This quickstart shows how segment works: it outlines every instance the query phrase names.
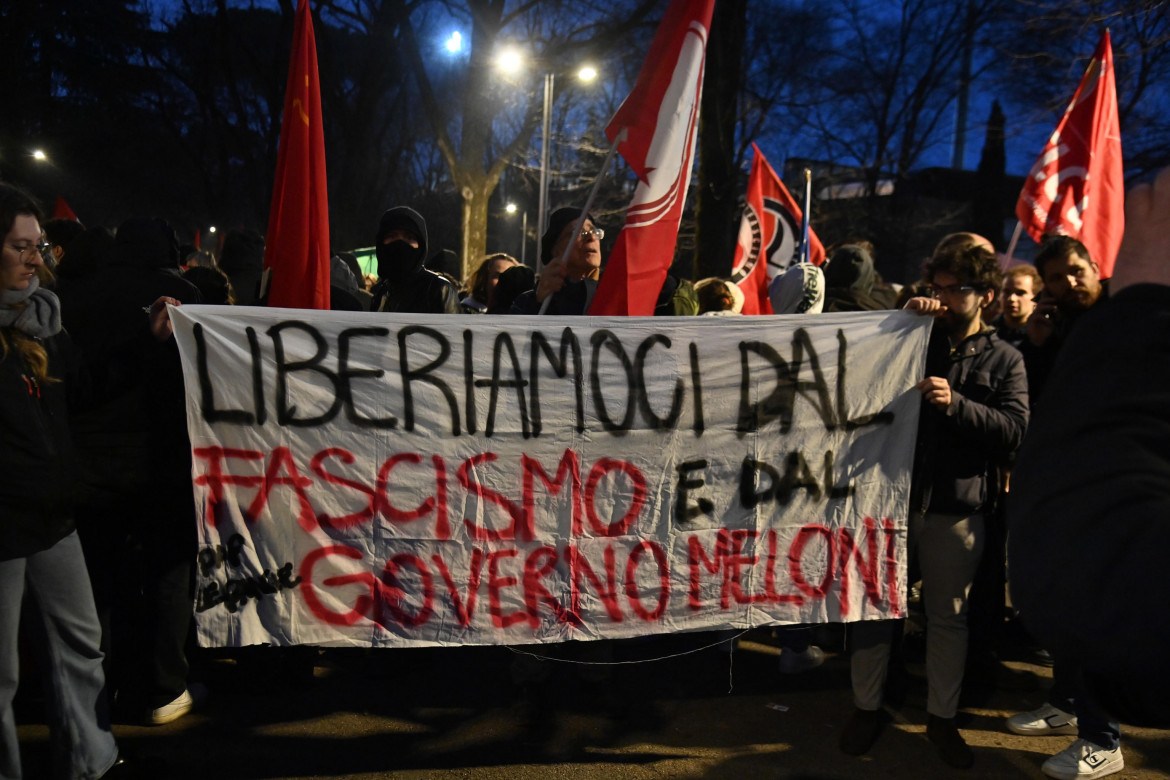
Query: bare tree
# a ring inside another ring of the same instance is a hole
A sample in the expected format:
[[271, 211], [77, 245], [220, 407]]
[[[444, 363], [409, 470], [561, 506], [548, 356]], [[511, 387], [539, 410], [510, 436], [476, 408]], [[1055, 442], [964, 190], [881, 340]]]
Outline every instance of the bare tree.
[[[564, 77], [569, 67], [586, 54], [599, 58], [618, 43], [623, 33], [645, 16], [656, 4], [656, 0], [644, 0], [634, 7], [588, 2], [535, 1], [508, 3], [503, 0], [468, 0], [463, 3], [444, 3], [447, 12], [470, 26], [470, 48], [466, 69], [461, 78], [450, 80], [446, 94], [441, 94], [435, 78], [437, 63], [425, 61], [418, 31], [429, 29], [424, 8], [412, 15], [402, 6], [402, 41], [418, 85], [423, 109], [461, 200], [462, 265], [465, 273], [486, 251], [489, 201], [509, 163], [527, 150], [542, 113], [542, 95], [539, 76], [547, 71]], [[529, 60], [537, 65], [527, 80], [527, 90], [503, 89], [494, 74], [492, 59], [498, 47], [508, 40], [522, 41], [531, 53]]]
[[1021, 115], [1024, 125], [1043, 128], [1037, 138], [1037, 151], [1065, 108], [1104, 29], [1110, 29], [1114, 55], [1122, 137], [1127, 173], [1138, 175], [1170, 164], [1170, 118], [1165, 109], [1170, 97], [1170, 9], [1165, 2], [1139, 0], [1016, 0], [1006, 5], [995, 29], [1001, 65], [996, 74], [1005, 103]]

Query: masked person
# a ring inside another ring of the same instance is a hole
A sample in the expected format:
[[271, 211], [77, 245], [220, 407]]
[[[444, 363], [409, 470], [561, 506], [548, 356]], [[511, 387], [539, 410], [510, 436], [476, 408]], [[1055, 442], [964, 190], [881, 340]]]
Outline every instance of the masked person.
[[427, 233], [425, 219], [410, 207], [400, 206], [387, 210], [381, 217], [376, 238], [376, 252], [379, 280], [373, 289], [372, 311], [418, 313], [460, 313], [458, 289], [446, 278], [423, 267], [427, 256]]

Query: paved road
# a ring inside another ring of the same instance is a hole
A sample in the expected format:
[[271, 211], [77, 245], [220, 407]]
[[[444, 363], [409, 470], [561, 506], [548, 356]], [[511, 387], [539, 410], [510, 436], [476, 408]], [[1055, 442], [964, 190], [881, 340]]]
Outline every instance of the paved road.
[[[608, 666], [609, 680], [599, 679], [599, 668], [556, 663], [547, 686], [547, 710], [524, 726], [510, 674], [516, 655], [507, 648], [295, 651], [201, 652], [196, 669], [211, 691], [200, 710], [164, 727], [115, 726], [123, 748], [160, 761], [159, 778], [273, 779], [287, 778], [428, 778], [481, 780], [543, 778], [1039, 778], [1042, 760], [1072, 742], [1072, 737], [1023, 738], [1004, 731], [1003, 717], [1041, 702], [1051, 671], [1025, 662], [1008, 663], [1022, 673], [1009, 688], [1035, 686], [1033, 690], [997, 690], [964, 708], [960, 725], [978, 757], [973, 771], [949, 770], [925, 738], [925, 684], [920, 666], [911, 665], [905, 697], [870, 755], [853, 759], [837, 751], [836, 735], [851, 706], [847, 658], [841, 651], [839, 631], [820, 638], [832, 652], [823, 667], [796, 677], [776, 673], [776, 649], [768, 631], [756, 630], [742, 637], [735, 653], [695, 649], [715, 639], [706, 633], [619, 643], [612, 652], [615, 661], [664, 660]], [[1125, 728], [1126, 778], [1170, 778], [1170, 731]], [[48, 753], [46, 729], [35, 723], [35, 710], [26, 715], [20, 733], [30, 777], [39, 777]]]

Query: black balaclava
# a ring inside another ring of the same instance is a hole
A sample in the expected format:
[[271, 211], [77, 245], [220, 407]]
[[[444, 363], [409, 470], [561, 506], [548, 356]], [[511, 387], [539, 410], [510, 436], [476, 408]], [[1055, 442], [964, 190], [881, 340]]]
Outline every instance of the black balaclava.
[[[400, 206], [387, 210], [381, 217], [376, 238], [375, 248], [378, 265], [379, 280], [414, 275], [422, 269], [426, 258], [428, 241], [425, 221], [419, 213], [408, 207]], [[389, 232], [396, 229], [407, 230], [416, 235], [419, 241], [419, 247], [415, 248], [400, 240], [383, 245], [382, 240]]]
[[860, 246], [851, 244], [839, 247], [833, 254], [824, 272], [827, 288], [845, 288], [868, 295], [872, 290], [875, 280], [875, 271], [873, 261], [868, 251]]

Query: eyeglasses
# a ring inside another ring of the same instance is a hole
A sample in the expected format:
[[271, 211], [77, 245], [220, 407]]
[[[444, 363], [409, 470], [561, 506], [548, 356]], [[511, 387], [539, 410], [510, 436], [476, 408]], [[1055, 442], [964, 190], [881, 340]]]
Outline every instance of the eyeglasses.
[[588, 240], [592, 237], [596, 237], [599, 241], [604, 239], [605, 231], [599, 227], [594, 227], [594, 228], [582, 230], [580, 237], [581, 240]]
[[17, 253], [19, 260], [23, 262], [27, 253], [36, 251], [43, 258], [50, 253], [52, 244], [45, 242], [33, 244], [23, 247], [17, 247], [8, 243], [8, 248]]
[[964, 295], [968, 293], [976, 292], [976, 288], [969, 285], [962, 285], [955, 284], [944, 286], [936, 286], [932, 285], [928, 288], [932, 297], [937, 298], [943, 295], [950, 297]]

